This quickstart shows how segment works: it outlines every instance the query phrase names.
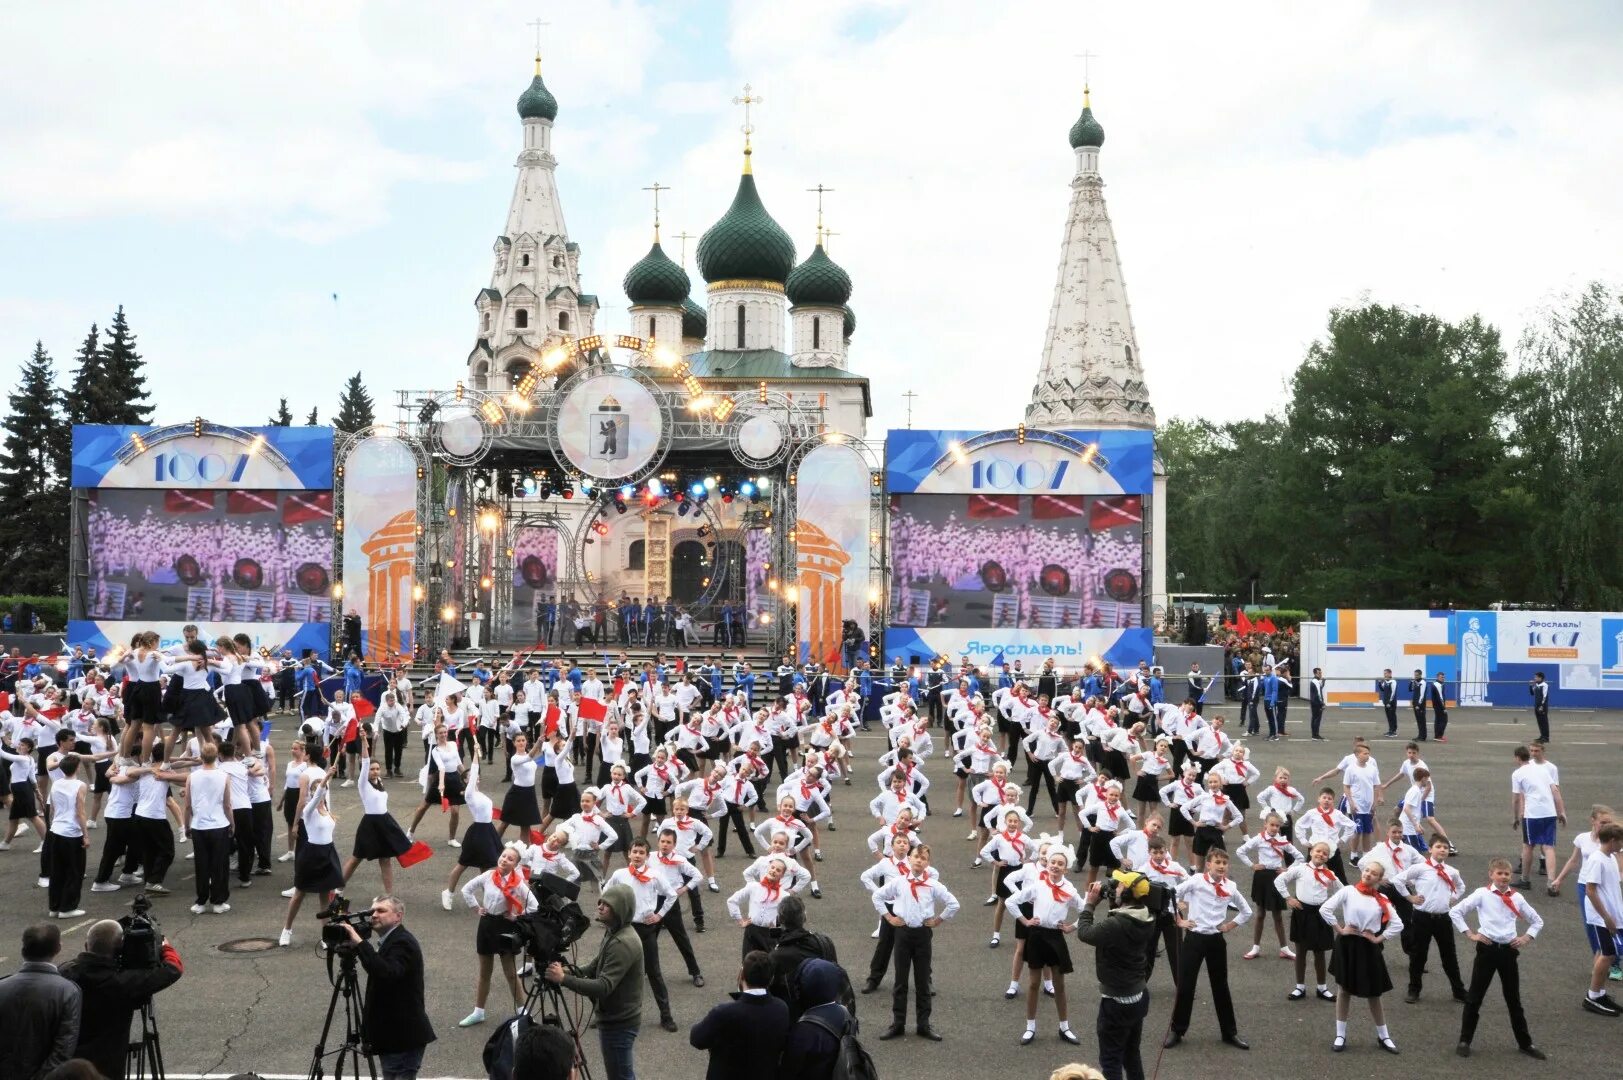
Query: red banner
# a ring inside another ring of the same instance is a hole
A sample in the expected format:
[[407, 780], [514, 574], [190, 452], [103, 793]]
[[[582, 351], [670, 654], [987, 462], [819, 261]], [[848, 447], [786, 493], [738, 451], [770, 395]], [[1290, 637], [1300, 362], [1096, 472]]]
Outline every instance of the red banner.
[[1019, 513], [1019, 496], [1015, 495], [1002, 496], [969, 495], [967, 514], [970, 519], [991, 519], [1003, 517], [1017, 517]]
[[420, 840], [415, 842], [407, 852], [399, 856], [397, 860], [402, 867], [411, 867], [433, 856], [433, 850], [431, 846]]
[[1245, 612], [1241, 609], [1237, 614], [1235, 624], [1240, 634], [1244, 635], [1248, 635], [1253, 632], [1253, 625]]
[[251, 514], [277, 511], [277, 492], [264, 490], [233, 490], [227, 492], [226, 509], [227, 514]]
[[600, 721], [605, 718], [607, 710], [604, 702], [593, 699], [582, 698], [579, 703], [578, 712], [581, 719]]
[[165, 490], [164, 495], [164, 508], [166, 512], [174, 514], [209, 512], [213, 510], [215, 491], [195, 491]]
[[333, 518], [333, 497], [331, 491], [307, 491], [305, 492], [290, 492], [286, 494], [282, 510], [282, 520], [284, 525], [293, 525]]
[[1032, 518], [1036, 520], [1051, 520], [1080, 517], [1085, 513], [1085, 498], [1079, 495], [1038, 495], [1033, 498]]
[[1089, 525], [1090, 531], [1127, 527], [1136, 528], [1142, 526], [1142, 500], [1138, 494], [1097, 498], [1091, 508]]

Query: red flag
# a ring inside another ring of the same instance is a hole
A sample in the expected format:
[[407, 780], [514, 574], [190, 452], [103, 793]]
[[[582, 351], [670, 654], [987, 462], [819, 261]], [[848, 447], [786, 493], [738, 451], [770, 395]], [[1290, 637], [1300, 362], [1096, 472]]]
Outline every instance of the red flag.
[[58, 706], [48, 709], [40, 710], [40, 715], [47, 719], [55, 720], [60, 718], [66, 714], [67, 710], [65, 706]]
[[165, 490], [164, 495], [164, 508], [167, 513], [177, 514], [209, 512], [214, 509], [215, 491], [195, 491]]
[[550, 739], [553, 734], [558, 730], [559, 723], [561, 716], [561, 709], [555, 704], [549, 704], [544, 720], [544, 730], [546, 737]]
[[371, 701], [363, 696], [358, 695], [351, 703], [354, 707], [357, 719], [364, 720], [375, 714], [376, 708]]
[[333, 500], [331, 490], [316, 491], [290, 492], [286, 494], [282, 509], [282, 520], [284, 525], [292, 525], [331, 519], [333, 515]]
[[1089, 527], [1092, 532], [1111, 528], [1138, 527], [1142, 525], [1142, 497], [1134, 494], [1125, 496], [1105, 497], [1096, 499], [1091, 507]]
[[1241, 635], [1247, 635], [1253, 632], [1253, 625], [1243, 609], [1238, 612], [1236, 620], [1236, 627]]
[[1038, 495], [1033, 498], [1032, 518], [1036, 520], [1052, 520], [1083, 516], [1085, 510], [1084, 497], [1079, 495]]
[[989, 519], [1019, 516], [1019, 496], [1015, 495], [969, 495], [967, 515], [970, 519]]
[[227, 514], [248, 514], [268, 512], [274, 512], [277, 508], [276, 492], [261, 490], [234, 490], [227, 492], [226, 509]]
[[540, 830], [532, 828], [529, 832], [529, 842], [533, 845], [539, 845], [543, 843], [545, 838]]
[[7, 692], [0, 691], [0, 711], [10, 711], [11, 695]]
[[1265, 633], [1270, 634], [1278, 633], [1275, 625], [1270, 617], [1265, 617], [1258, 620], [1255, 625], [1256, 629]]
[[502, 818], [502, 813], [500, 807], [493, 807], [492, 812], [492, 817], [493, 821], [500, 821]]
[[582, 698], [579, 703], [578, 712], [581, 719], [601, 721], [605, 718], [607, 709], [604, 702], [593, 699]]
[[413, 843], [409, 850], [396, 858], [400, 865], [408, 868], [433, 856], [433, 849], [426, 843], [420, 840]]
[[346, 743], [353, 741], [357, 738], [359, 730], [359, 723], [357, 718], [352, 717], [346, 725], [343, 738]]
[[618, 701], [622, 692], [624, 685], [624, 678], [617, 676], [613, 681], [612, 685], [611, 696], [613, 700]]

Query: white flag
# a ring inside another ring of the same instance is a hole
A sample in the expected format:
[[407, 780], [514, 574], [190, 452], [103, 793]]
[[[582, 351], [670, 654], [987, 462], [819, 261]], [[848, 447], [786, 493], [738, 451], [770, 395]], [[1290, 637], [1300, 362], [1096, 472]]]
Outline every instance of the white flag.
[[434, 699], [437, 704], [442, 704], [452, 695], [463, 695], [466, 691], [466, 686], [448, 674], [443, 672], [434, 693]]

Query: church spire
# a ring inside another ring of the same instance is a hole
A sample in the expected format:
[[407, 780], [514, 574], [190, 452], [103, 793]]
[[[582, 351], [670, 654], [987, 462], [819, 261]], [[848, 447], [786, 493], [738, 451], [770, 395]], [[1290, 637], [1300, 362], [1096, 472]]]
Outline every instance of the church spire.
[[1050, 428], [1120, 428], [1153, 429], [1156, 422], [1146, 386], [1114, 234], [1104, 200], [1098, 158], [1104, 137], [1103, 128], [1094, 116], [1086, 87], [1082, 113], [1070, 130], [1070, 142], [1077, 158], [1070, 206], [1040, 370], [1025, 417], [1028, 425]]

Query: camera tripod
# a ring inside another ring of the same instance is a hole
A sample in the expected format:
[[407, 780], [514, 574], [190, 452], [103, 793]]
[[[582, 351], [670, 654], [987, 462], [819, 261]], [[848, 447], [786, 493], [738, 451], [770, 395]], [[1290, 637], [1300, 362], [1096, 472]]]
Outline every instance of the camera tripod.
[[[376, 1058], [363, 1044], [363, 1001], [357, 977], [358, 960], [355, 952], [347, 949], [329, 951], [329, 975], [331, 971], [331, 952], [337, 952], [340, 963], [337, 978], [332, 980], [333, 988], [320, 1037], [314, 1050], [308, 1080], [324, 1080], [327, 1074], [324, 1067], [326, 1058], [334, 1057], [331, 1076], [336, 1080], [341, 1080], [345, 1075], [346, 1057], [350, 1065], [350, 1076], [358, 1079], [361, 1075], [361, 1062], [364, 1056], [369, 1080], [377, 1080], [378, 1068]], [[330, 1052], [325, 1048], [341, 1005], [346, 1027], [342, 1042]]]
[[166, 1080], [159, 1035], [156, 1023], [153, 1003], [150, 997], [140, 1008], [141, 1036], [138, 1042], [132, 1038], [127, 1050], [126, 1080]]
[[593, 1080], [581, 1039], [581, 1031], [589, 1022], [596, 1005], [573, 1013], [561, 986], [546, 981], [541, 974], [547, 965], [536, 960], [536, 969], [528, 987], [525, 1000], [520, 1012], [529, 1015], [539, 1023], [555, 1023], [568, 1037], [574, 1048], [575, 1064], [580, 1080]]

